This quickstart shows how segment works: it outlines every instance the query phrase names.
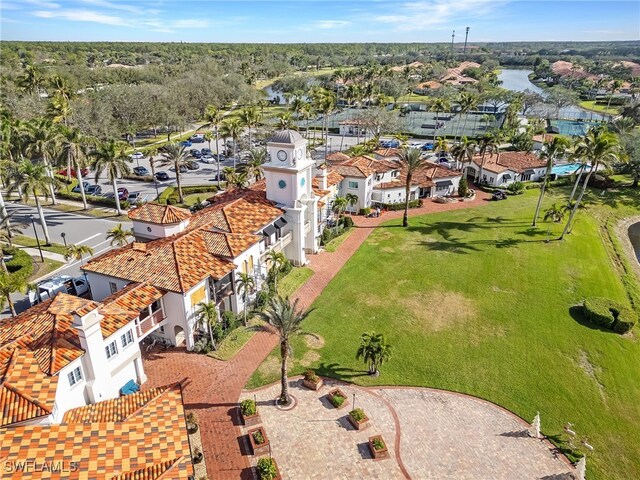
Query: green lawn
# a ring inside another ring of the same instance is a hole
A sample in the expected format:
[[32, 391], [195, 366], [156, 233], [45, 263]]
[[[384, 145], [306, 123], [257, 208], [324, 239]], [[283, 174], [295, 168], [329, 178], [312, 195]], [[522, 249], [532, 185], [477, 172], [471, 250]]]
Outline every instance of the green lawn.
[[332, 253], [336, 251], [342, 243], [346, 240], [353, 230], [354, 229], [350, 229], [338, 237], [333, 239], [334, 240], [329, 241], [329, 243], [324, 246], [324, 249], [328, 252]]
[[184, 200], [183, 205], [186, 207], [190, 207], [194, 205], [199, 201], [202, 202], [213, 196], [217, 193], [217, 190], [215, 191], [201, 193], [197, 193], [186, 195], [184, 196]]
[[229, 333], [218, 346], [218, 349], [209, 353], [208, 355], [214, 358], [225, 361], [232, 359], [237, 353], [253, 336], [257, 332], [264, 326], [264, 322], [257, 317], [250, 320], [249, 321], [247, 326], [241, 325]]
[[597, 104], [595, 101], [580, 101], [579, 106], [585, 109], [594, 111], [596, 112], [609, 114], [614, 115], [618, 115], [620, 112], [618, 108], [614, 107], [609, 107], [608, 109], [606, 105]]
[[[13, 243], [17, 246], [29, 247], [33, 248], [37, 248], [37, 242], [35, 238], [30, 236], [22, 235], [15, 235], [13, 239]], [[61, 244], [53, 243], [49, 246], [45, 246], [44, 240], [40, 237], [40, 243], [42, 250], [48, 251], [62, 255], [66, 255], [66, 250], [65, 246]], [[34, 229], [26, 229], [24, 233], [32, 233]]]
[[288, 274], [278, 283], [277, 288], [280, 295], [285, 297], [290, 296], [308, 280], [313, 274], [313, 270], [307, 267], [294, 267], [289, 274]]
[[[530, 421], [539, 410], [544, 433], [563, 446], [562, 427], [567, 421], [595, 447], [588, 460], [589, 479], [640, 479], [640, 361], [639, 326], [630, 339], [589, 326], [572, 307], [588, 296], [605, 296], [628, 304], [621, 268], [612, 266], [615, 250], [604, 227], [614, 218], [639, 212], [640, 194], [627, 189], [620, 196], [611, 190], [601, 197], [597, 191], [589, 198], [600, 203], [579, 213], [573, 233], [564, 241], [545, 242], [548, 224], [530, 227], [537, 191], [478, 208], [411, 218], [411, 228], [403, 229], [397, 219], [375, 230], [318, 298], [303, 330], [319, 334], [320, 340], [307, 336], [295, 338], [292, 371], [299, 374], [311, 365], [318, 373], [365, 385], [420, 385], [462, 392], [490, 400]], [[378, 378], [367, 376], [364, 365], [354, 359], [361, 332], [383, 332], [393, 347], [393, 356]], [[279, 372], [278, 355], [275, 350], [249, 380], [249, 388], [277, 380]], [[638, 289], [638, 281], [627, 278], [627, 288]], [[544, 207], [564, 198], [549, 196]], [[552, 224], [552, 235], [558, 235], [562, 225]]]

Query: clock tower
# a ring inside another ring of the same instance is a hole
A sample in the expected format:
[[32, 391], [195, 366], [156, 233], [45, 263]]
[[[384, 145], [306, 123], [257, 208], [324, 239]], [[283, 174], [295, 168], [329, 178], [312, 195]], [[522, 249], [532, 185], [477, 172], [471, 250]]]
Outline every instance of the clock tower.
[[308, 156], [307, 147], [307, 141], [298, 132], [291, 130], [279, 130], [267, 143], [268, 162], [262, 165], [266, 181], [266, 195], [268, 199], [278, 204], [287, 212], [286, 217], [293, 230], [293, 240], [284, 252], [293, 262], [299, 265], [306, 263], [305, 252], [315, 253], [317, 249], [315, 235], [317, 228], [317, 201], [312, 189], [312, 180], [314, 161]]

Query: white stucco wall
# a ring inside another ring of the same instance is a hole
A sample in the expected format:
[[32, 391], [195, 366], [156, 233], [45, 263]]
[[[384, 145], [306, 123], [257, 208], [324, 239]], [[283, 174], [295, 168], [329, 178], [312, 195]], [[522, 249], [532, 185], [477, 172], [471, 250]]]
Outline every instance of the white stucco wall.
[[[83, 364], [84, 356], [75, 360], [59, 371], [58, 376], [58, 382], [55, 399], [54, 414], [51, 419], [53, 423], [59, 423], [63, 417], [64, 413], [70, 409], [86, 405], [87, 401], [85, 394], [85, 390], [87, 379], [87, 372]], [[82, 376], [82, 380], [72, 386], [70, 385], [68, 375], [72, 371], [78, 366], [81, 368]]]
[[135, 238], [139, 237], [142, 239], [149, 239], [164, 238], [184, 231], [188, 224], [188, 219], [178, 224], [166, 225], [161, 225], [138, 221], [132, 221], [133, 227], [133, 231]]
[[128, 280], [119, 279], [91, 272], [86, 272], [86, 274], [91, 290], [93, 300], [100, 301], [112, 294], [110, 287], [110, 282], [116, 283], [117, 291], [120, 290], [130, 283]]

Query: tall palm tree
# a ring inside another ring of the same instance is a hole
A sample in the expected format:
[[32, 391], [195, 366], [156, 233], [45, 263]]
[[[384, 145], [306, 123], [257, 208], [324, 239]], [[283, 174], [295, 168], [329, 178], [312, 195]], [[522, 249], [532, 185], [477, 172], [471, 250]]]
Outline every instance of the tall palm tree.
[[252, 148], [249, 152], [249, 157], [244, 167], [244, 171], [249, 179], [253, 179], [254, 182], [257, 182], [263, 178], [263, 172], [262, 165], [266, 162], [267, 158], [267, 150], [264, 148]]
[[355, 194], [351, 193], [346, 193], [345, 198], [349, 207], [351, 213], [353, 214], [353, 210], [352, 212], [351, 207], [355, 206], [358, 202], [359, 201], [359, 197]]
[[250, 294], [254, 291], [255, 287], [255, 282], [254, 277], [250, 273], [240, 272], [236, 281], [237, 291], [242, 297], [243, 301], [244, 319], [244, 323], [246, 327], [247, 324], [247, 310], [249, 299]]
[[133, 231], [124, 229], [122, 224], [120, 223], [115, 227], [108, 230], [106, 236], [107, 240], [110, 240], [110, 246], [118, 245], [120, 247], [129, 244], [128, 238], [133, 236]]
[[291, 129], [295, 129], [295, 125], [293, 121], [293, 117], [291, 111], [284, 111], [277, 115], [276, 120], [277, 118], [277, 128], [283, 130]]
[[416, 171], [425, 164], [427, 158], [421, 158], [421, 150], [414, 148], [405, 148], [399, 155], [399, 160], [405, 170], [406, 179], [405, 186], [405, 206], [403, 218], [403, 227], [408, 227], [408, 214], [410, 199], [411, 182]]
[[451, 152], [455, 159], [456, 163], [460, 163], [463, 170], [465, 165], [466, 161], [471, 162], [475, 153], [476, 143], [464, 136], [461, 142], [457, 144], [452, 148]]
[[185, 167], [190, 160], [187, 156], [185, 149], [185, 147], [175, 142], [172, 142], [164, 145], [161, 150], [162, 152], [162, 156], [160, 160], [160, 165], [172, 165], [175, 169], [177, 189], [178, 189], [178, 202], [183, 203], [184, 199], [182, 191], [181, 178], [181, 168]]
[[618, 79], [611, 81], [609, 88], [610, 93], [607, 105], [607, 110], [609, 110], [612, 99], [615, 93], [622, 85], [622, 81]]
[[356, 360], [363, 359], [369, 366], [369, 374], [379, 376], [379, 367], [383, 365], [384, 362], [389, 360], [391, 356], [391, 346], [385, 342], [384, 334], [368, 333], [363, 333], [361, 337], [361, 341], [358, 349], [356, 353]]
[[[476, 94], [468, 92], [462, 92], [459, 102], [460, 106], [460, 117], [463, 113], [465, 115], [465, 119], [463, 125], [463, 134], [466, 130], [466, 126], [468, 119], [468, 113], [477, 107], [479, 102], [479, 98]], [[458, 129], [459, 127], [460, 121], [459, 119], [458, 124]], [[457, 132], [456, 135], [457, 136], [459, 132]]]
[[215, 341], [213, 337], [212, 330], [213, 325], [215, 325], [218, 320], [218, 313], [216, 304], [212, 301], [208, 302], [202, 302], [198, 303], [195, 313], [196, 323], [196, 327], [200, 328], [204, 327], [206, 330], [214, 350], [216, 349]]
[[18, 78], [18, 86], [25, 92], [37, 95], [40, 101], [40, 94], [46, 82], [46, 80], [40, 69], [30, 64], [25, 66], [24, 74]]
[[[344, 196], [336, 196], [333, 200], [332, 209], [340, 218], [348, 206], [348, 199]], [[339, 225], [337, 220], [335, 226], [335, 231], [337, 232]]]
[[319, 98], [317, 105], [318, 110], [323, 113], [323, 126], [324, 132], [325, 152], [325, 158], [328, 153], [328, 116], [331, 112], [335, 108], [337, 103], [337, 99], [334, 93], [328, 90], [323, 90], [322, 94]]
[[261, 117], [260, 113], [256, 106], [251, 106], [243, 108], [240, 112], [239, 117], [242, 124], [248, 128], [248, 133], [249, 147], [252, 147], [251, 141], [252, 137], [252, 128], [257, 126], [259, 124]]
[[57, 95], [67, 100], [71, 100], [76, 95], [71, 86], [66, 78], [59, 75], [54, 75], [49, 82], [49, 86], [52, 91], [53, 95]]
[[13, 246], [13, 237], [22, 233], [24, 227], [19, 224], [17, 225], [10, 221], [14, 214], [15, 213], [8, 214], [5, 210], [5, 215], [0, 216], [0, 242], [7, 243], [11, 246]]
[[267, 263], [270, 265], [269, 270], [269, 274], [273, 279], [273, 290], [277, 295], [277, 280], [279, 271], [286, 262], [286, 258], [282, 252], [277, 252], [271, 249], [267, 254]]
[[219, 188], [221, 181], [220, 177], [220, 173], [221, 165], [220, 167], [219, 136], [219, 128], [222, 121], [223, 115], [222, 111], [218, 107], [211, 105], [209, 105], [206, 110], [205, 114], [205, 118], [208, 122], [209, 126], [213, 128], [215, 133], [216, 151], [216, 156], [218, 167], [218, 175], [217, 184]]
[[499, 143], [497, 137], [491, 133], [487, 133], [481, 137], [478, 144], [479, 148], [479, 152], [481, 156], [481, 163], [478, 175], [475, 181], [478, 185], [482, 180], [484, 170], [485, 160], [487, 152], [490, 152], [490, 154], [497, 153], [499, 156]]
[[96, 149], [90, 155], [92, 159], [92, 167], [95, 172], [95, 183], [98, 183], [100, 177], [105, 170], [108, 177], [112, 184], [117, 213], [123, 215], [118, 194], [117, 179], [122, 176], [130, 174], [131, 170], [128, 164], [132, 162], [126, 151], [128, 145], [114, 140], [98, 144]]
[[558, 137], [553, 138], [552, 142], [545, 142], [544, 147], [541, 153], [541, 158], [546, 160], [547, 163], [544, 178], [540, 190], [540, 194], [537, 203], [532, 224], [535, 228], [546, 189], [548, 180], [554, 165], [554, 161], [558, 158], [564, 156], [569, 145], [568, 140], [564, 137]]
[[292, 305], [288, 297], [275, 296], [270, 301], [267, 307], [263, 312], [259, 312], [259, 316], [264, 320], [274, 326], [280, 338], [281, 370], [281, 391], [279, 402], [282, 406], [290, 404], [290, 398], [288, 388], [288, 360], [290, 353], [290, 342], [293, 337], [302, 332], [301, 324], [309, 314], [311, 310], [304, 311], [298, 308], [298, 298]]
[[28, 160], [23, 160], [19, 163], [11, 166], [7, 172], [8, 192], [11, 193], [21, 190], [23, 199], [29, 199], [32, 195], [36, 203], [38, 214], [43, 230], [46, 244], [50, 244], [51, 242], [46, 221], [40, 200], [41, 195], [46, 197], [50, 189], [54, 188], [58, 183], [55, 179], [49, 176], [44, 165], [39, 163], [35, 163]]
[[230, 167], [225, 167], [224, 172], [226, 180], [228, 186], [231, 186], [239, 189], [243, 189], [247, 187], [249, 183], [249, 179], [248, 174], [246, 169], [239, 169], [235, 170]]
[[619, 163], [621, 158], [621, 148], [618, 136], [602, 128], [595, 128], [590, 130], [576, 146], [575, 151], [575, 156], [583, 158], [586, 162], [590, 164], [590, 169], [584, 181], [582, 189], [576, 201], [573, 205], [569, 218], [559, 239], [562, 240], [568, 232], [579, 207], [593, 172], [597, 170], [600, 164], [610, 166], [613, 164]]
[[73, 164], [77, 177], [83, 204], [83, 210], [87, 210], [88, 207], [82, 174], [82, 170], [86, 165], [87, 154], [90, 143], [89, 139], [82, 134], [78, 129], [74, 128], [62, 127], [62, 143], [63, 155], [67, 160], [67, 171], [70, 172]]
[[[451, 106], [449, 101], [445, 98], [439, 97], [441, 98], [435, 98], [430, 102], [429, 107], [430, 110], [436, 113], [436, 126], [438, 121], [437, 118], [440, 113], [447, 112], [451, 110]], [[433, 139], [434, 145], [436, 140], [436, 134], [438, 129], [434, 127], [434, 132]]]
[[27, 287], [27, 280], [21, 275], [14, 275], [1, 271], [0, 272], [0, 304], [3, 308], [6, 301], [9, 305], [12, 317], [15, 317], [17, 314], [14, 303], [11, 298], [11, 294], [18, 291], [23, 293]]
[[[60, 131], [57, 126], [50, 121], [45, 119], [29, 121], [27, 127], [27, 140], [25, 152], [25, 156], [32, 158], [41, 158], [45, 167], [47, 173], [50, 177], [54, 177], [51, 167], [51, 159], [54, 155], [60, 143], [62, 137]], [[49, 194], [54, 205], [57, 204], [55, 193], [54, 185], [50, 184]]]
[[[566, 205], [560, 207], [559, 208], [555, 202], [553, 205], [545, 210], [544, 221], [547, 222], [561, 223], [563, 220], [567, 209]], [[551, 224], [549, 223], [547, 231], [547, 244], [550, 240], [550, 234]]]
[[157, 159], [153, 158], [158, 155], [160, 151], [160, 147], [157, 145], [152, 145], [146, 149], [145, 153], [148, 157], [154, 184], [156, 192], [156, 200], [158, 199], [159, 195], [158, 185], [158, 181], [156, 177], [156, 173], [155, 168]]
[[223, 138], [228, 139], [232, 139], [233, 143], [233, 168], [236, 169], [237, 153], [237, 149], [238, 141], [243, 131], [243, 127], [239, 119], [229, 119], [221, 123], [220, 132]]
[[93, 256], [94, 252], [93, 248], [87, 245], [77, 244], [79, 245], [69, 245], [66, 250], [64, 257], [68, 262], [71, 259], [80, 261], [83, 266], [83, 256], [88, 255]]

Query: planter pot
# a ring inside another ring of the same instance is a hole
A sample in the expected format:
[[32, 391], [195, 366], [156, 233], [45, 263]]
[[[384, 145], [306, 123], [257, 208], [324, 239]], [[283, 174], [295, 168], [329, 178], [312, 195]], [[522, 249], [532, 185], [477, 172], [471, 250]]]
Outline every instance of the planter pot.
[[[329, 401], [330, 401], [332, 405], [338, 409], [341, 409], [345, 407], [349, 404], [346, 394], [343, 392], [338, 388], [331, 390], [328, 394]], [[341, 396], [345, 399], [341, 406], [336, 406], [332, 399], [336, 396]]]
[[[372, 455], [374, 459], [380, 459], [389, 458], [389, 454], [387, 446], [381, 435], [376, 435], [369, 438], [368, 444]], [[382, 441], [384, 445], [384, 448], [378, 450], [374, 446], [373, 442], [376, 438]]]
[[[273, 480], [282, 480], [282, 477], [278, 467], [277, 463], [273, 458], [272, 460], [274, 465], [277, 473]], [[262, 478], [259, 473], [257, 474], [258, 480], [263, 480], [263, 476]]]
[[192, 459], [194, 464], [198, 464], [202, 462], [203, 458], [203, 454], [202, 453], [198, 453], [198, 454], [193, 455]]
[[[250, 444], [254, 455], [268, 455], [270, 449], [269, 444], [269, 440], [263, 427], [257, 427], [259, 428], [252, 429], [248, 432]], [[260, 444], [257, 444], [254, 438], [254, 433], [260, 432], [264, 438], [264, 442]]]
[[303, 386], [311, 390], [317, 391], [322, 387], [323, 383], [323, 382], [322, 378], [318, 378], [317, 382], [314, 382], [309, 380], [303, 379], [302, 382]]
[[259, 414], [260, 413], [257, 413], [253, 415], [249, 415], [245, 416], [240, 409], [240, 414], [244, 425], [248, 427], [257, 425], [261, 423], [261, 418]]
[[370, 419], [367, 417], [360, 421], [356, 420], [349, 414], [347, 417], [350, 422], [356, 430], [363, 430], [369, 427], [370, 425]]

